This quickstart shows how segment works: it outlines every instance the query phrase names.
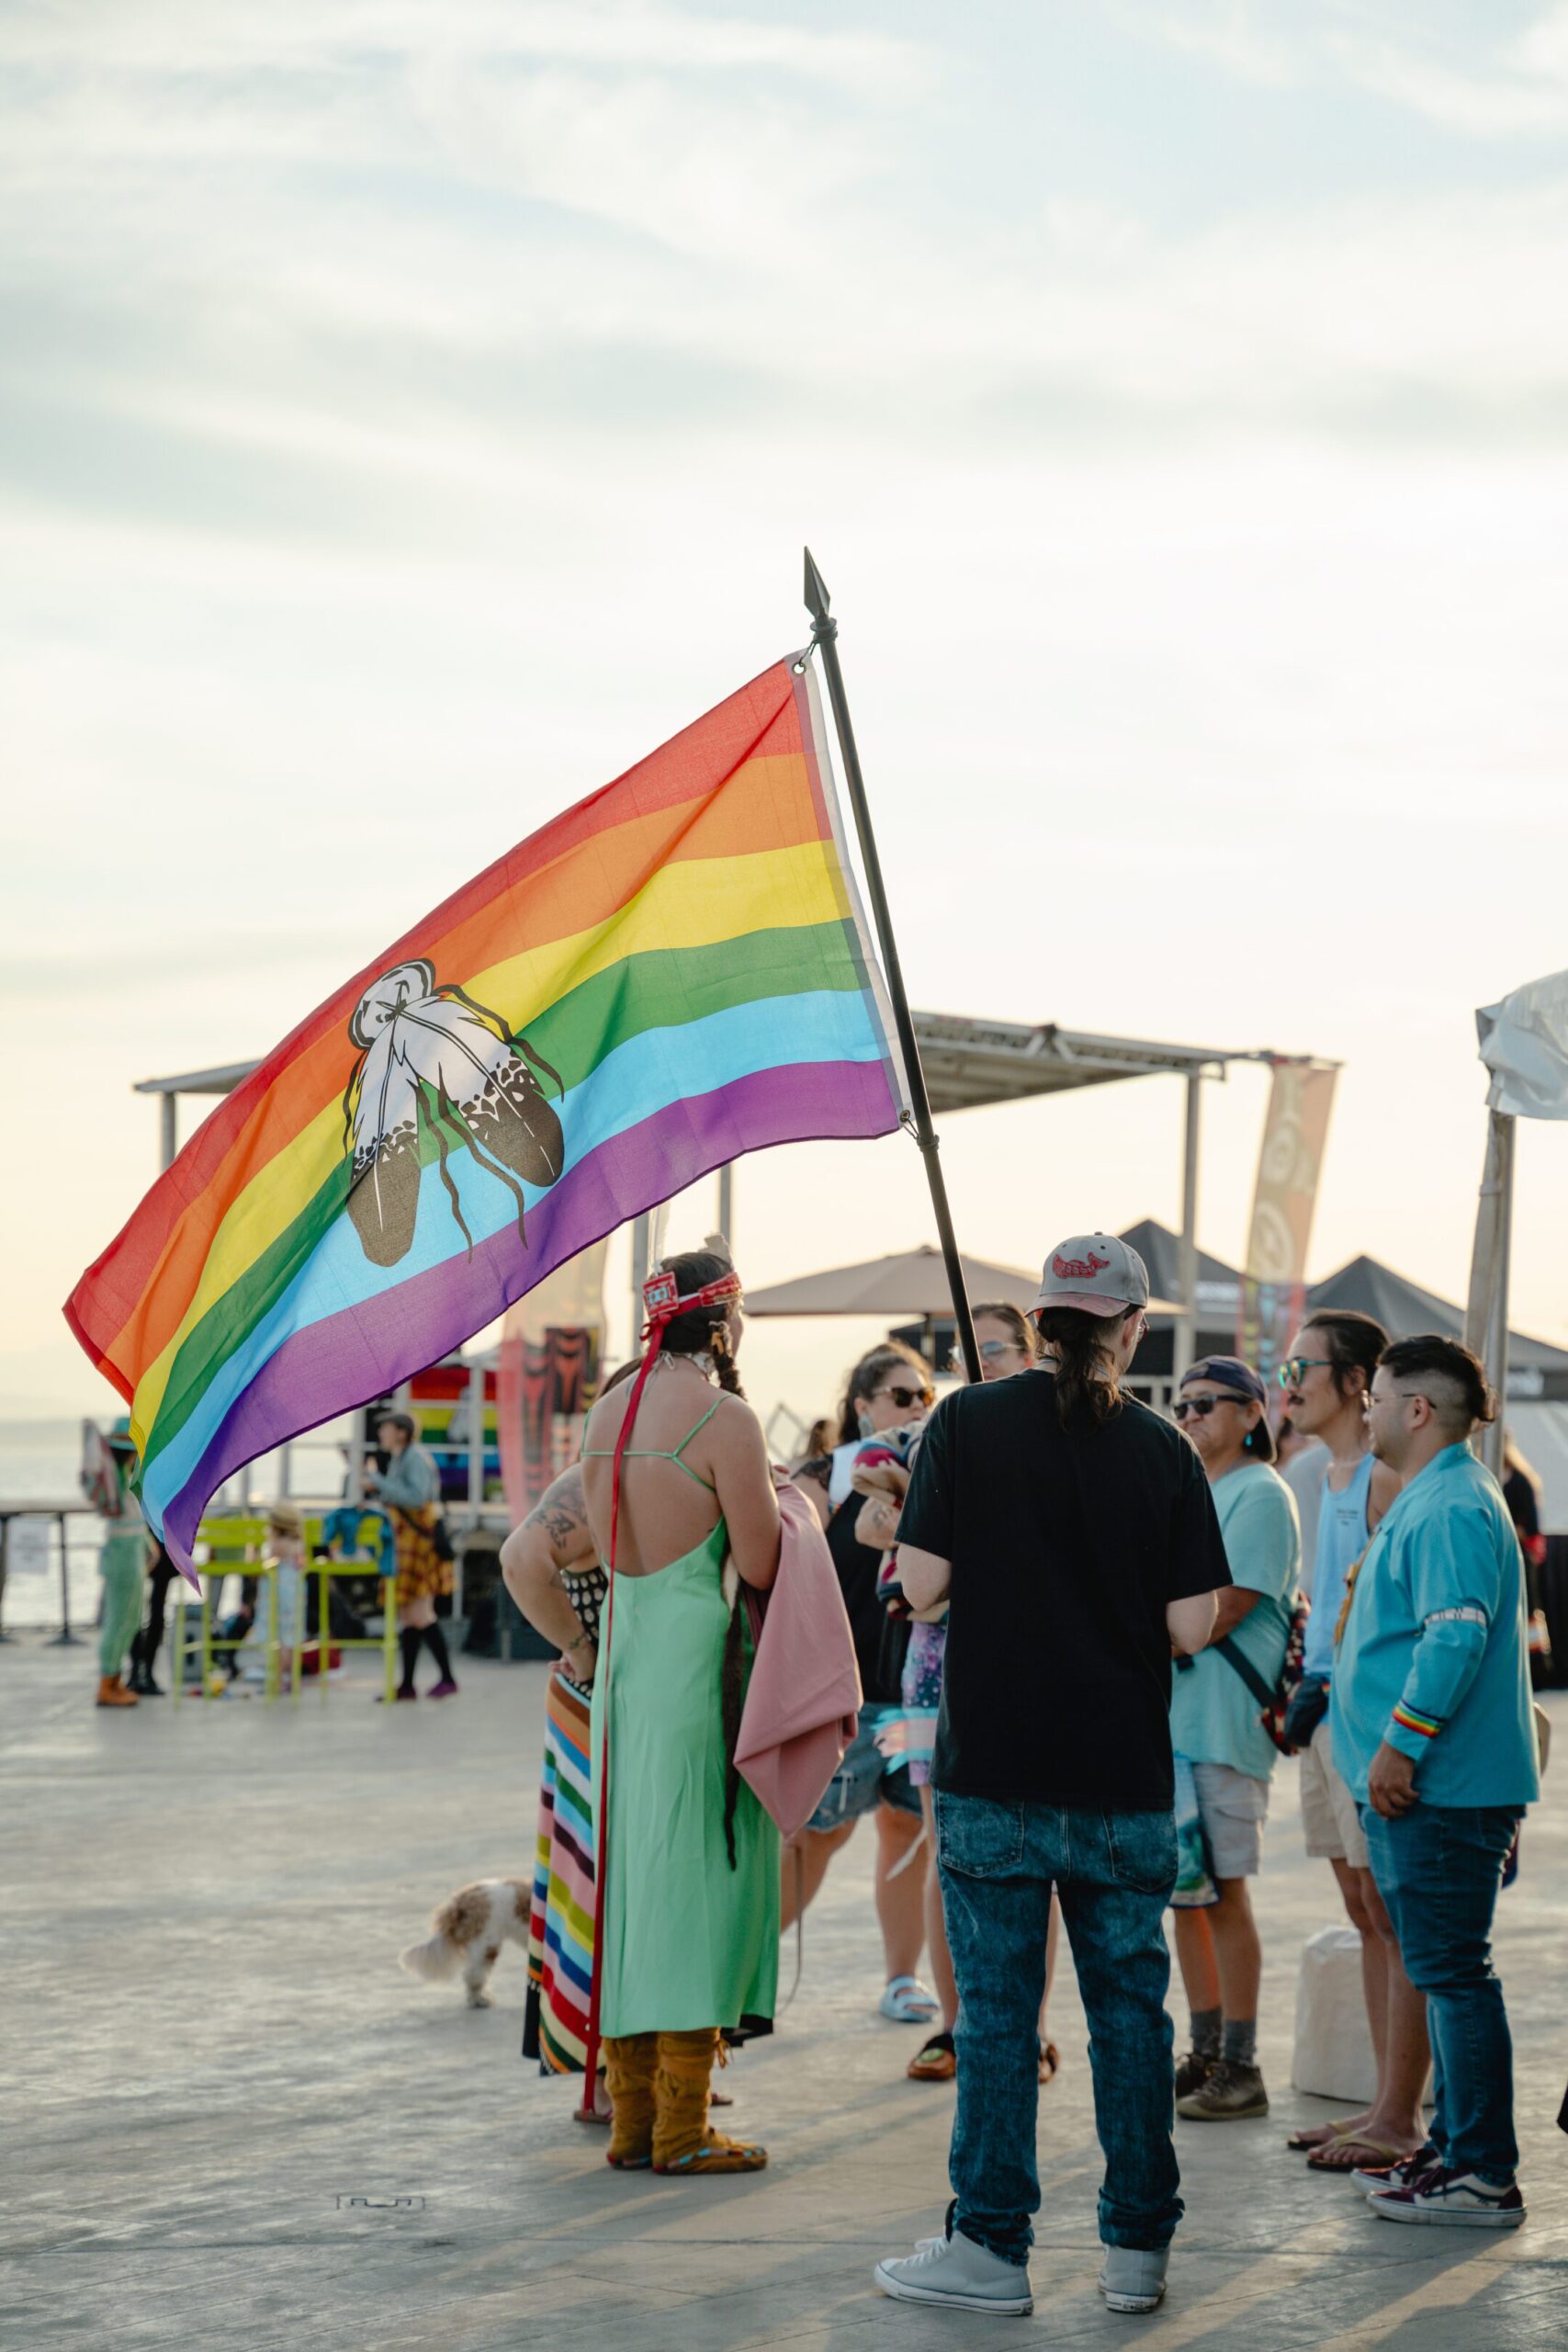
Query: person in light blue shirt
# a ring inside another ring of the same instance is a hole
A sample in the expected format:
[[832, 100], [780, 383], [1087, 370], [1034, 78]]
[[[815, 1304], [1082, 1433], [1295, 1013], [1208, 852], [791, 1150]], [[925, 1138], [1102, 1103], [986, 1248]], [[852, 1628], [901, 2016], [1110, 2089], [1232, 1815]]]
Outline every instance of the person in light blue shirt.
[[1201, 1459], [1216, 1510], [1233, 1583], [1219, 1598], [1215, 1635], [1203, 1653], [1177, 1660], [1169, 1717], [1173, 1751], [1190, 1771], [1217, 1900], [1210, 1906], [1174, 1909], [1175, 1946], [1191, 2015], [1191, 2046], [1176, 2069], [1177, 2113], [1189, 2120], [1234, 2120], [1268, 2113], [1268, 2098], [1255, 2052], [1262, 1953], [1247, 1883], [1261, 1867], [1263, 1828], [1277, 1750], [1261, 1726], [1258, 1688], [1271, 1691], [1282, 1665], [1299, 1579], [1301, 1537], [1294, 1497], [1270, 1466], [1274, 1442], [1263, 1408], [1267, 1392], [1256, 1370], [1235, 1357], [1201, 1359], [1184, 1374], [1174, 1411]]
[[1471, 1432], [1495, 1414], [1480, 1362], [1457, 1341], [1431, 1335], [1397, 1342], [1382, 1353], [1367, 1415], [1373, 1452], [1401, 1476], [1401, 1489], [1366, 1551], [1353, 1590], [1330, 1687], [1333, 1752], [1360, 1804], [1373, 1876], [1393, 1920], [1411, 1983], [1427, 1996], [1436, 2099], [1429, 2141], [1370, 2198], [1381, 2219], [1509, 2228], [1524, 2219], [1513, 2119], [1511, 2038], [1489, 1942], [1502, 1871], [1525, 1807], [1539, 1795], [1519, 1547], [1498, 1486], [1470, 1450]]
[[1279, 1374], [1292, 1425], [1319, 1438], [1324, 1457], [1315, 1562], [1301, 1681], [1286, 1726], [1300, 1756], [1298, 1784], [1306, 1853], [1331, 1863], [1347, 1914], [1359, 1936], [1362, 1985], [1376, 2069], [1373, 2100], [1365, 2109], [1337, 2122], [1306, 2127], [1292, 2134], [1288, 2145], [1306, 2153], [1309, 2168], [1346, 2173], [1401, 2163], [1424, 2144], [1427, 2134], [1422, 2105], [1430, 2067], [1425, 1997], [1409, 1984], [1391, 1920], [1373, 1880], [1356, 1797], [1334, 1760], [1328, 1706], [1337, 1631], [1350, 1573], [1400, 1489], [1399, 1476], [1371, 1453], [1363, 1408], [1389, 1334], [1373, 1317], [1350, 1310], [1325, 1308], [1306, 1317]]

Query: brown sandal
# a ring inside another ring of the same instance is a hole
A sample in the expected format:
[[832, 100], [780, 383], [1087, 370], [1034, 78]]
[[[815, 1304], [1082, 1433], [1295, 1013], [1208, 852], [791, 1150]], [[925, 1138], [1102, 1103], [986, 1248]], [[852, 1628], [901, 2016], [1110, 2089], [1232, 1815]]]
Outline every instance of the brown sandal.
[[1055, 2078], [1060, 2068], [1060, 2052], [1053, 2041], [1043, 2041], [1039, 2043], [1038, 2061], [1038, 2084], [1043, 2086], [1049, 2085]]
[[1363, 2133], [1348, 2133], [1312, 2151], [1307, 2157], [1307, 2169], [1336, 2175], [1348, 2174], [1362, 2168], [1376, 2168], [1404, 2163], [1414, 2151], [1393, 2148], [1390, 2143]]
[[942, 2030], [931, 2035], [924, 2045], [908, 2065], [907, 2078], [918, 2081], [948, 2081], [955, 2078], [957, 2068], [953, 2032]]

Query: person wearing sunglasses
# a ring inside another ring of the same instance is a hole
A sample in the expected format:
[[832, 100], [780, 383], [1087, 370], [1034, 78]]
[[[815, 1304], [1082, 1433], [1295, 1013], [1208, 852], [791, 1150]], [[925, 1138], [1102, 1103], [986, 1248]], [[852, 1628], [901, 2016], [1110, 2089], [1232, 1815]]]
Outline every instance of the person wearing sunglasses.
[[889, 1498], [880, 1516], [852, 1482], [857, 1461], [870, 1446], [883, 1453], [902, 1449], [899, 1432], [912, 1432], [935, 1402], [931, 1368], [915, 1350], [889, 1340], [868, 1351], [848, 1374], [839, 1414], [839, 1442], [830, 1454], [803, 1465], [796, 1483], [818, 1493], [827, 1515], [827, 1533], [851, 1625], [863, 1694], [857, 1735], [809, 1823], [784, 1849], [781, 1923], [786, 1930], [815, 1897], [834, 1854], [849, 1842], [861, 1817], [874, 1814], [877, 1838], [875, 1903], [884, 1948], [885, 1984], [877, 2007], [893, 2022], [931, 2026], [939, 2003], [917, 1975], [925, 1940], [925, 1886], [931, 1860], [922, 1841], [921, 1801], [902, 1754], [885, 1754], [877, 1739], [902, 1713], [902, 1676], [909, 1628], [891, 1621], [876, 1589], [884, 1553], [897, 1525], [897, 1505]]
[[1393, 2167], [1422, 2146], [1426, 2135], [1421, 2103], [1430, 2061], [1425, 1999], [1410, 1984], [1388, 1913], [1376, 1887], [1354, 1793], [1334, 1758], [1328, 1714], [1337, 1633], [1351, 1569], [1400, 1489], [1398, 1475], [1371, 1453], [1364, 1409], [1387, 1335], [1376, 1319], [1353, 1311], [1325, 1309], [1312, 1315], [1298, 1331], [1279, 1375], [1293, 1425], [1322, 1441], [1316, 1547], [1301, 1681], [1286, 1726], [1300, 1749], [1299, 1788], [1306, 1852], [1333, 1867], [1348, 1916], [1360, 1936], [1363, 1989], [1377, 2068], [1372, 2105], [1339, 2123], [1308, 2128], [1292, 2135], [1288, 2144], [1306, 2151], [1309, 2168], [1334, 2173]]
[[1233, 1583], [1220, 1597], [1213, 1643], [1201, 1656], [1179, 1658], [1171, 1703], [1172, 1748], [1192, 1767], [1201, 1826], [1218, 1896], [1211, 1906], [1174, 1909], [1175, 1944], [1190, 2012], [1190, 2047], [1177, 2067], [1177, 2114], [1189, 2120], [1229, 2120], [1267, 2114], [1269, 2101], [1255, 2048], [1262, 1954], [1247, 1882], [1259, 1871], [1270, 1781], [1278, 1753], [1259, 1722], [1259, 1701], [1242, 1667], [1271, 1689], [1282, 1666], [1299, 1581], [1301, 1536], [1294, 1498], [1273, 1469], [1265, 1383], [1255, 1368], [1232, 1356], [1200, 1359], [1183, 1376], [1172, 1412], [1198, 1452], [1213, 1496]]
[[1096, 1232], [1062, 1242], [1047, 1257], [1033, 1313], [1046, 1362], [1024, 1376], [962, 1386], [941, 1400], [926, 1428], [899, 1521], [898, 1575], [908, 1604], [922, 1614], [948, 1602], [942, 1697], [932, 1768], [939, 1871], [960, 2003], [949, 2227], [874, 2270], [880, 2290], [901, 2301], [1023, 2315], [1032, 2308], [1027, 2263], [1039, 2206], [1037, 2031], [1053, 1889], [1058, 1894], [1090, 2030], [1089, 2058], [1106, 2170], [1100, 2194], [1100, 2291], [1112, 2311], [1152, 2312], [1164, 2295], [1169, 2243], [1182, 2211], [1172, 2133], [1170, 1962], [1162, 1926], [1178, 1868], [1168, 1702], [1173, 1648], [1201, 1649], [1229, 1577], [1211, 1491], [1191, 1446], [1122, 1386], [1146, 1328], [1148, 1273], [1138, 1253], [1116, 1237]]

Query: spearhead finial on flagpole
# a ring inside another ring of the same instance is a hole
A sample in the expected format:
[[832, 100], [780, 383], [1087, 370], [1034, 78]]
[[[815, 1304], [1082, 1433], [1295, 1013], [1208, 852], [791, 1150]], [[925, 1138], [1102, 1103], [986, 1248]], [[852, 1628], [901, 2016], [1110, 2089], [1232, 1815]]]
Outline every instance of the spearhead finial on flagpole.
[[804, 551], [804, 601], [813, 619], [813, 640], [819, 643], [837, 635], [837, 625], [830, 616], [829, 593], [808, 547]]

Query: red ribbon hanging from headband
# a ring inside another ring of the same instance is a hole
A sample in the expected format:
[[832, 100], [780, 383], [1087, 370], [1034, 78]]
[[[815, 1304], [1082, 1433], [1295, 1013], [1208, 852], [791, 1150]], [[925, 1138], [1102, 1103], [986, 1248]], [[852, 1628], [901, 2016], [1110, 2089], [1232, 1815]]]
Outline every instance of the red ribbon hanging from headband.
[[[647, 1318], [639, 1335], [646, 1347], [613, 1452], [611, 1534], [600, 1664], [607, 1673], [612, 1634], [623, 1458], [632, 1433], [644, 1386], [662, 1344], [666, 1328], [676, 1318], [700, 1308], [738, 1299], [742, 1294], [741, 1279], [732, 1270], [692, 1294], [680, 1295], [676, 1274], [663, 1270], [644, 1281], [642, 1292]], [[596, 1835], [594, 1923], [589, 2018], [585, 2041], [584, 2088], [581, 2114], [586, 2118], [594, 2112], [599, 2051], [609, 1797], [609, 1690], [604, 1686]]]

